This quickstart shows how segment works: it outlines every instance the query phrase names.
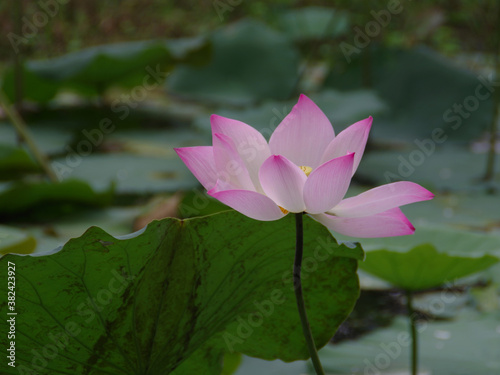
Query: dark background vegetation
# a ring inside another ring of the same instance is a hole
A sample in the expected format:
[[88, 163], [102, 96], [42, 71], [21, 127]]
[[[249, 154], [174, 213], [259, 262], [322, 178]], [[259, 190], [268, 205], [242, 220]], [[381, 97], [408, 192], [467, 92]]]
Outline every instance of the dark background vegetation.
[[[78, 50], [82, 48], [107, 43], [158, 38], [173, 38], [198, 35], [221, 26], [221, 20], [212, 1], [178, 1], [146, 0], [100, 1], [96, 0], [82, 1], [69, 0], [65, 5], [61, 4], [61, 11], [23, 51], [26, 58], [47, 58]], [[470, 51], [490, 53], [495, 51], [495, 35], [497, 31], [498, 9], [496, 0], [423, 0], [410, 2], [401, 1], [403, 5], [412, 8], [394, 18], [383, 32], [380, 38], [389, 45], [409, 47], [423, 43], [449, 55], [462, 51]], [[385, 8], [388, 1], [374, 0], [300, 1], [279, 0], [275, 1], [243, 1], [231, 11], [224, 13], [224, 24], [246, 17], [252, 17], [272, 24], [280, 13], [291, 8], [299, 8], [307, 6], [324, 6], [349, 11], [352, 25], [363, 25], [371, 19], [370, 10]], [[0, 5], [0, 32], [4, 35], [16, 29], [15, 20], [18, 15], [17, 3], [22, 4], [23, 15], [31, 15], [39, 9], [38, 1], [21, 0], [17, 2], [3, 1]], [[7, 61], [11, 53], [11, 47], [7, 38], [1, 38], [0, 52], [2, 60]]]

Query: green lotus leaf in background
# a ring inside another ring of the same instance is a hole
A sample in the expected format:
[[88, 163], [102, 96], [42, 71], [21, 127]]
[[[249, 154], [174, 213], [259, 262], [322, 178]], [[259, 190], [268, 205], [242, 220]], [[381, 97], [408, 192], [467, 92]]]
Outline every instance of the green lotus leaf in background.
[[24, 149], [8, 144], [0, 144], [0, 180], [7, 180], [19, 178], [26, 173], [34, 173], [41, 172], [40, 168]]
[[267, 99], [283, 100], [291, 97], [299, 76], [299, 54], [289, 39], [283, 34], [273, 30], [260, 22], [244, 19], [238, 22], [224, 27], [212, 33], [209, 37], [213, 47], [212, 59], [204, 67], [180, 66], [168, 77], [167, 86], [168, 91], [187, 98], [205, 101], [209, 103], [226, 103], [240, 105], [253, 103]]
[[298, 41], [303, 41], [323, 39], [327, 40], [344, 34], [348, 31], [349, 23], [349, 14], [344, 11], [339, 11], [331, 8], [311, 6], [298, 9], [292, 9], [282, 13], [279, 17], [278, 23], [278, 27], [292, 39]]
[[[114, 183], [116, 187], [116, 192], [122, 194], [136, 194], [167, 191], [172, 192], [179, 190], [192, 188], [198, 186], [197, 182], [184, 165], [180, 159], [176, 158], [146, 156], [123, 153], [114, 153], [110, 154], [95, 154], [82, 158], [78, 167], [69, 169], [66, 178], [76, 178], [87, 181], [92, 188], [99, 191]], [[54, 163], [60, 163], [64, 166], [66, 158], [54, 159]], [[61, 167], [61, 172], [65, 169]]]
[[441, 228], [418, 228], [414, 236], [373, 239], [368, 239], [362, 243], [367, 250], [365, 262], [360, 263], [360, 269], [368, 272], [389, 282], [395, 286], [406, 290], [415, 291], [433, 288], [485, 269], [498, 262], [500, 253], [500, 242], [496, 236], [487, 235]]
[[459, 256], [454, 256], [437, 252], [435, 248], [430, 244], [425, 244], [420, 246], [416, 247], [405, 253], [396, 252], [385, 250], [379, 250], [368, 252], [364, 263], [360, 264], [360, 268], [389, 282], [395, 286], [405, 290], [418, 291], [440, 286], [440, 285], [485, 269], [498, 262], [498, 258], [490, 255], [485, 255], [478, 258]]
[[[347, 92], [343, 92], [331, 90], [325, 90], [318, 93], [312, 94], [311, 97], [327, 116], [334, 126], [336, 131], [339, 132], [348, 126], [371, 115], [374, 116], [384, 111], [386, 107], [379, 97], [373, 91], [367, 90], [356, 90]], [[216, 112], [219, 115], [245, 122], [258, 130], [268, 139], [274, 130], [291, 110], [296, 103], [296, 99], [292, 101], [268, 101], [257, 106], [243, 109], [234, 109], [222, 108]], [[211, 134], [210, 121], [209, 117], [206, 114], [198, 116], [195, 120], [194, 125], [201, 130], [207, 133]]]
[[33, 219], [40, 217], [44, 220], [50, 216], [55, 216], [71, 212], [77, 207], [102, 207], [108, 205], [112, 202], [113, 194], [113, 187], [97, 192], [90, 187], [88, 183], [78, 180], [72, 179], [57, 183], [37, 182], [21, 182], [6, 186], [0, 193], [0, 218], [7, 218], [11, 220], [15, 217], [26, 220], [28, 216]]
[[[46, 102], [53, 98], [61, 88], [70, 88], [84, 95], [100, 95], [108, 88], [112, 86], [119, 86], [132, 87], [136, 85], [144, 85], [144, 79], [149, 76], [147, 81], [148, 87], [154, 84], [158, 86], [162, 84], [168, 73], [177, 62], [191, 63], [205, 61], [210, 53], [209, 43], [202, 37], [174, 40], [152, 40], [128, 42], [95, 46], [47, 60], [27, 61], [23, 71], [24, 88], [23, 95], [28, 99], [39, 102]], [[12, 68], [5, 72], [2, 87], [11, 100], [14, 100], [14, 73]]]
[[[415, 139], [430, 138], [435, 128], [442, 128], [449, 139], [467, 141], [479, 137], [487, 128], [492, 121], [493, 105], [491, 92], [496, 90], [496, 83], [486, 83], [492, 78], [487, 75], [478, 75], [459, 67], [453, 60], [448, 60], [438, 53], [426, 48], [401, 49], [385, 47], [373, 44], [348, 56], [353, 60], [348, 64], [346, 59], [336, 60], [325, 82], [325, 88], [348, 90], [366, 88], [374, 90], [390, 108], [386, 116], [378, 119], [372, 131], [372, 138], [399, 143], [403, 140], [412, 143]], [[454, 108], [454, 104], [462, 106], [462, 115]], [[353, 44], [353, 35], [348, 43]]]
[[[21, 69], [21, 75], [23, 82], [23, 98], [36, 102], [45, 103], [51, 100], [57, 93], [60, 87], [60, 84], [42, 76], [25, 65]], [[12, 103], [16, 100], [16, 96], [15, 92], [16, 88], [16, 80], [13, 66], [8, 68], [3, 73], [0, 84], [0, 90], [1, 88]]]
[[[291, 277], [295, 243], [293, 215], [271, 222], [254, 221], [231, 210], [216, 215], [182, 221], [169, 218], [151, 223], [142, 231], [117, 239], [96, 227], [90, 228], [82, 237], [70, 240], [60, 251], [42, 257], [7, 255], [0, 260], [4, 268], [10, 261], [16, 265], [16, 291], [22, 291], [16, 301], [16, 311], [20, 317], [16, 326], [16, 368], [6, 368], [5, 374], [16, 374], [23, 369], [34, 368], [40, 374], [166, 374], [187, 375], [202, 367], [204, 375], [220, 373], [225, 352], [240, 352], [267, 359], [280, 358], [286, 361], [308, 358], [308, 354], [297, 312]], [[303, 284], [309, 318], [317, 346], [323, 347], [352, 309], [358, 296], [357, 260], [363, 257], [362, 248], [338, 245], [324, 227], [307, 217], [304, 222], [305, 246], [303, 269]], [[0, 283], [6, 284], [7, 272], [0, 274]], [[0, 304], [2, 311], [7, 306], [5, 298]], [[5, 329], [7, 323], [4, 319], [1, 324]]]
[[371, 181], [375, 184], [391, 182], [410, 179], [415, 182], [428, 186], [431, 190], [459, 192], [485, 191], [489, 187], [500, 189], [500, 167], [496, 166], [493, 181], [486, 183], [483, 179], [487, 157], [486, 153], [474, 153], [469, 148], [447, 145], [442, 147], [429, 139], [427, 141], [418, 143], [418, 147], [415, 143], [412, 147], [400, 150], [387, 150], [368, 153], [363, 159], [358, 174]]
[[[448, 254], [453, 256], [474, 257], [479, 257], [485, 255], [500, 255], [500, 242], [498, 236], [491, 235], [486, 233], [458, 230], [441, 225], [431, 224], [426, 225], [419, 225], [413, 235], [407, 236], [363, 239], [363, 248], [367, 251], [380, 250], [384, 249], [390, 251], [403, 253], [412, 248], [428, 243], [432, 244], [438, 252]], [[337, 235], [336, 239], [349, 239], [345, 236]]]

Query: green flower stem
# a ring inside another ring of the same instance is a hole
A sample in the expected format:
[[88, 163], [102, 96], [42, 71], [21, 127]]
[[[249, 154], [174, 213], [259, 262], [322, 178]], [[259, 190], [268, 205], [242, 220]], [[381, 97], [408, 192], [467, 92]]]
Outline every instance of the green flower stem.
[[325, 374], [320, 361], [318, 355], [307, 316], [303, 295], [301, 279], [301, 269], [303, 254], [303, 213], [295, 213], [296, 225], [296, 248], [293, 272], [294, 287], [297, 305], [306, 342], [313, 365], [317, 375], [325, 375]]
[[417, 372], [418, 360], [418, 345], [416, 325], [416, 320], [415, 313], [413, 307], [413, 292], [408, 290], [406, 291], [407, 303], [407, 311], [410, 323], [410, 329], [412, 341], [411, 362], [412, 375], [417, 375], [418, 371]]

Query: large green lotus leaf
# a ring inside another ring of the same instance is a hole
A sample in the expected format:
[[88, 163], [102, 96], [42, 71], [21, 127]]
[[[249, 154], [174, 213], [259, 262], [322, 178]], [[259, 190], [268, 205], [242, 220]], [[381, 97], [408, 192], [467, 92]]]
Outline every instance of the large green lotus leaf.
[[219, 375], [230, 375], [234, 373], [238, 369], [241, 364], [243, 357], [241, 354], [242, 353], [238, 353], [234, 352], [236, 353], [226, 353], [224, 357], [224, 367], [222, 373]]
[[21, 182], [6, 186], [0, 193], [0, 218], [4, 219], [16, 216], [26, 219], [28, 216], [33, 219], [43, 219], [48, 217], [52, 217], [71, 212], [78, 207], [102, 207], [110, 204], [113, 196], [113, 190], [109, 188], [109, 184], [107, 190], [95, 191], [86, 182], [72, 179], [57, 183], [37, 182]]
[[[28, 61], [24, 69], [24, 79], [26, 88], [24, 92], [25, 98], [43, 102], [49, 100], [56, 94], [57, 90], [63, 87], [70, 87], [84, 94], [91, 95], [99, 94], [112, 85], [134, 86], [143, 84], [144, 77], [150, 76], [146, 84], [161, 84], [166, 76], [166, 72], [170, 70], [174, 64], [180, 61], [190, 62], [203, 59], [206, 54], [208, 43], [202, 38], [190, 38], [179, 40], [154, 40], [127, 42], [91, 47], [48, 60]], [[13, 99], [14, 86], [12, 70], [8, 70], [5, 75], [3, 89]]]
[[290, 37], [294, 40], [298, 41], [302, 41], [334, 38], [345, 33], [348, 29], [349, 23], [349, 13], [335, 10], [331, 8], [310, 6], [298, 9], [289, 10], [281, 15], [278, 20], [278, 27]]
[[[455, 375], [491, 375], [498, 374], [500, 370], [500, 359], [498, 355], [500, 348], [500, 321], [497, 313], [489, 314], [483, 314], [465, 313], [457, 320], [450, 322], [423, 322], [418, 326], [419, 334], [419, 373], [424, 374]], [[319, 352], [320, 358], [327, 373], [343, 375], [408, 374], [410, 366], [410, 340], [408, 330], [408, 320], [404, 318], [398, 318], [391, 327], [378, 330], [360, 339], [343, 343], [339, 345], [328, 345]]]
[[[279, 358], [289, 361], [308, 357], [291, 284], [292, 265], [294, 254], [294, 217], [290, 215], [281, 220], [270, 222], [254, 221], [234, 211], [228, 211], [216, 215], [182, 221], [170, 218], [153, 222], [137, 233], [117, 239], [96, 227], [90, 228], [82, 237], [71, 240], [59, 251], [43, 256], [20, 256], [9, 254], [0, 260], [4, 269], [9, 261], [16, 264], [16, 311], [21, 319], [16, 319], [16, 369], [5, 366], [4, 374], [18, 374], [21, 369], [34, 368], [41, 374], [165, 374], [188, 375], [199, 360], [220, 367], [223, 352], [234, 350], [265, 358]], [[361, 248], [338, 245], [325, 228], [307, 217], [304, 222], [305, 236], [303, 283], [309, 318], [317, 345], [321, 347], [327, 343], [338, 326], [349, 314], [358, 296], [357, 261], [364, 256]], [[0, 283], [7, 285], [7, 271], [0, 274]], [[4, 312], [8, 306], [4, 297], [0, 305]], [[203, 373], [216, 373], [208, 367]], [[5, 330], [7, 323], [5, 318], [1, 323]]]
[[[345, 90], [351, 90], [366, 87], [374, 89], [388, 105], [390, 109], [386, 116], [376, 118], [372, 130], [372, 136], [386, 141], [391, 140], [399, 143], [403, 140], [412, 142], [417, 138], [430, 138], [435, 128], [443, 128], [450, 139], [467, 141], [478, 137], [487, 129], [492, 119], [492, 101], [491, 90], [496, 90], [495, 84], [484, 85], [484, 80], [488, 77], [481, 77], [457, 66], [453, 61], [447, 59], [435, 52], [422, 48], [417, 48], [409, 50], [393, 49], [375, 46], [373, 41], [370, 46], [350, 55], [352, 60], [349, 64], [341, 55], [324, 83], [326, 87]], [[348, 42], [354, 47], [353, 42], [354, 34]], [[454, 105], [461, 105], [462, 109], [454, 109]], [[364, 78], [366, 86], [362, 85]], [[461, 116], [458, 111], [465, 114]]]
[[[215, 335], [212, 339], [208, 340], [203, 346], [195, 351], [187, 358], [173, 371], [167, 373], [174, 375], [207, 374], [205, 375], [224, 375], [223, 370], [229, 375], [233, 373], [230, 368], [229, 369], [225, 366], [227, 362], [224, 353], [225, 352], [224, 348], [218, 345], [218, 335]], [[233, 354], [242, 356], [238, 352]]]
[[170, 374], [175, 375], [189, 375], [193, 374], [214, 375], [231, 375], [237, 370], [240, 365], [242, 358], [242, 354], [237, 352], [225, 352], [225, 349], [219, 345], [220, 335], [216, 335], [185, 360]]
[[169, 77], [167, 81], [168, 90], [176, 94], [195, 99], [213, 102], [220, 102], [236, 104], [246, 104], [265, 99], [273, 99], [282, 100], [287, 99], [294, 94], [293, 90], [298, 78], [298, 53], [285, 35], [275, 31], [256, 21], [248, 20], [243, 20], [215, 31], [210, 37], [213, 47], [213, 53], [211, 61], [202, 67], [179, 66]]

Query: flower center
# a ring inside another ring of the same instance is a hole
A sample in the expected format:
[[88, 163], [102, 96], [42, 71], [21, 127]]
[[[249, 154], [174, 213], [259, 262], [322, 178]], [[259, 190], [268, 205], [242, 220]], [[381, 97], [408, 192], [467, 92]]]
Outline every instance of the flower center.
[[310, 176], [308, 175], [312, 172], [312, 168], [308, 166], [300, 166], [299, 168], [307, 175], [305, 176]]

